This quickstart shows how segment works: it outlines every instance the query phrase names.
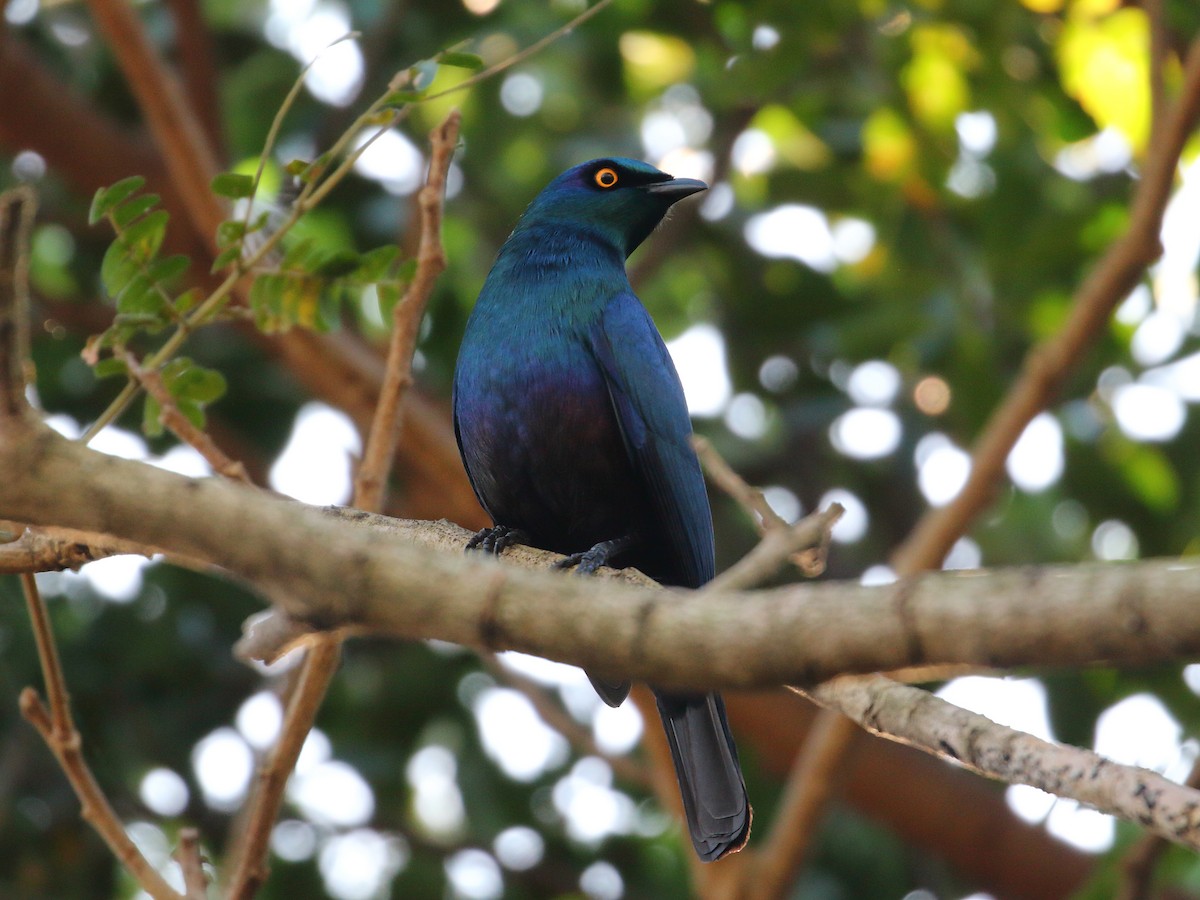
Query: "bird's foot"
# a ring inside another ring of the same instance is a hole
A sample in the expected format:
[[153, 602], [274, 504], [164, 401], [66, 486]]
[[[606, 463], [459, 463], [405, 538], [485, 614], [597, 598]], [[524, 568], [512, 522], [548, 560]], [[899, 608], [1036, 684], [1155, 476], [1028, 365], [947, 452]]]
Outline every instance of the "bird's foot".
[[571, 554], [554, 564], [554, 568], [565, 569], [574, 567], [579, 575], [593, 575], [597, 569], [608, 564], [614, 558], [629, 547], [633, 541], [631, 536], [622, 537], [598, 543], [587, 551]]
[[466, 544], [465, 551], [469, 552], [477, 549], [488, 554], [499, 555], [508, 547], [513, 545], [527, 542], [529, 536], [520, 529], [508, 526], [498, 525], [491, 528], [485, 528], [474, 535]]

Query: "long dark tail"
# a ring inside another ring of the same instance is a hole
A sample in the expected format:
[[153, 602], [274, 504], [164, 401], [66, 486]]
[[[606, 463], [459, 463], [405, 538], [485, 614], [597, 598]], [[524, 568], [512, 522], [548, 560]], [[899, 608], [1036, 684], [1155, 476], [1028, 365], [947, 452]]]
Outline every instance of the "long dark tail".
[[680, 787], [686, 816], [694, 847], [701, 860], [709, 862], [742, 848], [748, 839], [752, 816], [734, 742], [730, 733], [722, 697], [716, 693], [701, 695], [666, 695], [655, 692], [658, 707], [666, 734]]

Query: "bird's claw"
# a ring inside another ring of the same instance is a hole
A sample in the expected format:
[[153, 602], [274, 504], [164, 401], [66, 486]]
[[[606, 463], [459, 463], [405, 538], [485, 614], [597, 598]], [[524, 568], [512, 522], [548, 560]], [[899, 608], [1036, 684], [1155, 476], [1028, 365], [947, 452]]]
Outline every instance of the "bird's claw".
[[466, 544], [465, 551], [469, 552], [477, 549], [487, 554], [499, 555], [509, 546], [527, 542], [527, 536], [522, 530], [513, 527], [498, 525], [491, 528], [485, 528], [474, 535]]
[[557, 569], [575, 568], [576, 575], [592, 575], [600, 568], [606, 565], [630, 545], [632, 538], [624, 537], [598, 543], [588, 550], [568, 555], [555, 563], [553, 567]]

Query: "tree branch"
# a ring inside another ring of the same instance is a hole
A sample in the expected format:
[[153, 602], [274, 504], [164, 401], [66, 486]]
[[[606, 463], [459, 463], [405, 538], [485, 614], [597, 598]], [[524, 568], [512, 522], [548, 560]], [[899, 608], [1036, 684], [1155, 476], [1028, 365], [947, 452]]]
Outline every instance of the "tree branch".
[[22, 529], [17, 538], [0, 544], [0, 575], [70, 570], [76, 570], [84, 564], [122, 551], [101, 549], [89, 543], [60, 538], [39, 529]]
[[0, 424], [6, 419], [18, 419], [28, 415], [29, 410], [25, 395], [27, 378], [29, 289], [28, 285], [30, 240], [36, 207], [36, 194], [27, 186], [13, 189], [0, 195]]
[[[338, 516], [217, 479], [192, 480], [139, 462], [105, 456], [38, 427], [27, 435], [0, 433], [0, 469], [25, 473], [25, 478], [0, 480], [0, 518], [104, 532], [221, 568], [267, 591], [291, 617], [321, 626], [346, 626], [411, 638], [435, 637], [477, 647], [520, 650], [669, 686], [728, 687], [794, 682], [812, 684], [837, 674], [895, 669], [925, 664], [1006, 665], [1073, 665], [1103, 662], [1146, 663], [1184, 658], [1200, 652], [1200, 624], [1193, 612], [1200, 592], [1200, 566], [1184, 561], [1018, 568], [990, 572], [925, 574], [882, 587], [845, 583], [806, 584], [761, 591], [684, 592], [527, 571], [459, 552], [469, 532], [446, 523], [419, 523], [351, 513]], [[504, 558], [544, 567], [559, 556], [521, 547]], [[602, 648], [593, 640], [596, 633], [607, 635]]]
[[266, 858], [270, 835], [281, 804], [286, 785], [340, 659], [340, 641], [332, 635], [324, 634], [315, 637], [307, 652], [297, 685], [288, 703], [278, 742], [272, 749], [268, 763], [259, 770], [257, 790], [249, 806], [250, 812], [240, 845], [237, 860], [226, 896], [228, 900], [248, 900], [255, 895], [270, 873]]
[[447, 265], [441, 238], [441, 225], [447, 172], [457, 143], [461, 116], [455, 109], [430, 135], [432, 148], [426, 183], [418, 195], [421, 214], [416, 273], [403, 297], [393, 309], [393, 324], [385, 374], [361, 465], [355, 483], [356, 507], [373, 511], [382, 509], [387, 473], [391, 466], [403, 422], [403, 406], [412, 381], [412, 363], [423, 315], [436, 280]]
[[204, 430], [198, 427], [182, 413], [166, 386], [158, 369], [142, 369], [133, 353], [127, 351], [125, 359], [130, 373], [157, 402], [161, 411], [159, 417], [160, 422], [181, 440], [192, 447], [205, 459], [215, 472], [225, 477], [248, 484], [252, 483], [243, 464], [227, 456]]
[[906, 743], [1000, 781], [1031, 785], [1137, 824], [1170, 841], [1200, 850], [1200, 791], [1171, 782], [1159, 774], [1143, 768], [1114, 763], [1089, 750], [1055, 744], [997, 724], [983, 716], [961, 709], [927, 692], [880, 676], [840, 678], [805, 693], [819, 704], [844, 714], [875, 735]]
[[186, 900], [208, 900], [208, 879], [203, 869], [203, 865], [199, 834], [195, 828], [182, 828], [180, 832], [175, 857], [181, 868], [186, 889]]

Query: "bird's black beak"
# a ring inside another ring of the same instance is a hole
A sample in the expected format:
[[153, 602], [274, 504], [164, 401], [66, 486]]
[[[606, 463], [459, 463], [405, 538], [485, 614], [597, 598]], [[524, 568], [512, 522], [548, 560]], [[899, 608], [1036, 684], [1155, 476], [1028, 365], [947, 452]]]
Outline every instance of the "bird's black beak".
[[683, 198], [707, 189], [707, 184], [700, 180], [687, 178], [673, 178], [669, 180], [649, 184], [644, 186], [644, 191], [664, 198], [673, 203]]

